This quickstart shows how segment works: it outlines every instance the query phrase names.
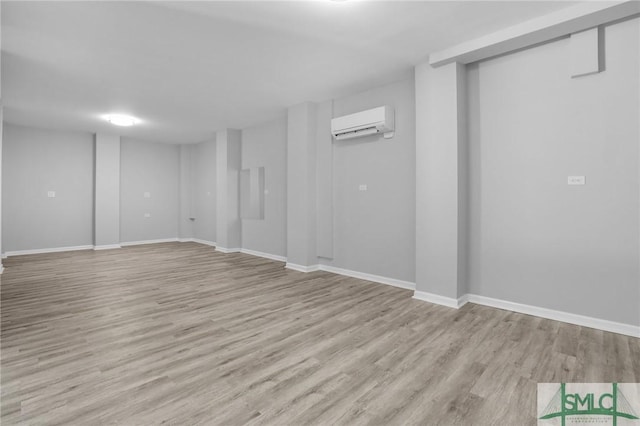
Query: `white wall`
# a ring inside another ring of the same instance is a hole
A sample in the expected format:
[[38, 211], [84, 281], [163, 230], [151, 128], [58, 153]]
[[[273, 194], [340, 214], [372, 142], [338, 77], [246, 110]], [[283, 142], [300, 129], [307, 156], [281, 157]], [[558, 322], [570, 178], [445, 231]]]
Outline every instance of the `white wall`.
[[[334, 117], [352, 113], [388, 104], [395, 109], [396, 135], [390, 140], [374, 135], [346, 141], [334, 142], [333, 156], [334, 220], [334, 258], [322, 262], [332, 266], [411, 282], [415, 280], [415, 105], [414, 81], [410, 79], [374, 89], [363, 93], [334, 101]], [[359, 184], [367, 184], [368, 191], [359, 191]]]
[[[639, 223], [639, 81], [640, 19], [635, 19], [605, 27], [606, 70], [599, 74], [572, 79], [570, 75], [569, 39], [564, 39], [480, 63], [469, 68], [470, 162], [471, 206], [470, 293], [630, 324], [640, 324]], [[586, 175], [586, 186], [567, 186], [568, 175]]]
[[[180, 161], [179, 145], [145, 142], [126, 138], [122, 138], [121, 142], [120, 199], [120, 242], [127, 242], [174, 238], [178, 238], [179, 212], [180, 197], [179, 193]], [[145, 192], [150, 192], [150, 198], [143, 197]], [[151, 214], [149, 218], [144, 217], [145, 213]]]
[[[13, 125], [5, 123], [3, 137], [2, 198], [2, 247], [5, 252], [93, 245], [93, 231], [94, 143], [92, 134], [37, 129]], [[47, 191], [55, 191], [55, 198], [48, 198]]]
[[192, 172], [193, 184], [192, 191], [195, 220], [193, 224], [193, 228], [194, 238], [211, 242], [216, 242], [216, 200], [217, 196], [216, 191], [216, 146], [215, 139], [197, 144], [192, 146], [192, 160], [193, 174]]
[[242, 248], [248, 249], [279, 256], [286, 256], [286, 174], [287, 122], [285, 117], [265, 124], [243, 129], [242, 134], [242, 170], [254, 167], [264, 167], [265, 176], [264, 219], [242, 219]]

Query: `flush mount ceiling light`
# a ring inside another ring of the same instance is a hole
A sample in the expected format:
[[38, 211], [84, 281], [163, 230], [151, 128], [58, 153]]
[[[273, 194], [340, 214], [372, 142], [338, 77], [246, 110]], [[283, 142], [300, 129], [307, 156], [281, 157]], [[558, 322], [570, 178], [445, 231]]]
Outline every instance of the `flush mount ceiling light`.
[[131, 126], [139, 123], [141, 121], [134, 117], [126, 115], [120, 114], [110, 114], [105, 116], [104, 115], [104, 119], [111, 123], [118, 126]]

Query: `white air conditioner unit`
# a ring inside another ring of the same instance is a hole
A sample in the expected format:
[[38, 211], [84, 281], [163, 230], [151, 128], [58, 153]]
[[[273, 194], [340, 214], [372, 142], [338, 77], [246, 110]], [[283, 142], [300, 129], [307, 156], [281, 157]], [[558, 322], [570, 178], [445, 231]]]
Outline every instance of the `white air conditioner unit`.
[[336, 140], [342, 140], [379, 133], [382, 133], [386, 139], [393, 137], [394, 133], [394, 111], [392, 107], [388, 106], [382, 106], [376, 108], [340, 117], [335, 118], [331, 120], [331, 131]]

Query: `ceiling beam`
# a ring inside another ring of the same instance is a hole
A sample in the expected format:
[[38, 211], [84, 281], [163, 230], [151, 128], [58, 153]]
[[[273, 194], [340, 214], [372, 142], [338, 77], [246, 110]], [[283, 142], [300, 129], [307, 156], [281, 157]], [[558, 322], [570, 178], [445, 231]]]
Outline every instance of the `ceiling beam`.
[[586, 2], [540, 17], [515, 25], [482, 37], [456, 45], [429, 55], [429, 62], [433, 67], [455, 62], [467, 64], [544, 42], [621, 19], [640, 14], [640, 1], [634, 0], [610, 2]]

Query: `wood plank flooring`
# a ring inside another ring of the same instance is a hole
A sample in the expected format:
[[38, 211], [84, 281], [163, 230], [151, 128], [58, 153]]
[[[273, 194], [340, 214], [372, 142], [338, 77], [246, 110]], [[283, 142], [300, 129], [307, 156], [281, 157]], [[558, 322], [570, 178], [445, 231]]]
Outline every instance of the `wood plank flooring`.
[[354, 425], [454, 424], [519, 425], [535, 424], [536, 386], [537, 382], [640, 382], [640, 339], [619, 335], [472, 304], [456, 310], [411, 299], [411, 291], [323, 272], [303, 273], [285, 270], [283, 264], [243, 254], [222, 254], [197, 243], [167, 243], [94, 252], [89, 251], [23, 256], [6, 259], [1, 288], [1, 425], [25, 424], [214, 425], [276, 425], [331, 424]]

